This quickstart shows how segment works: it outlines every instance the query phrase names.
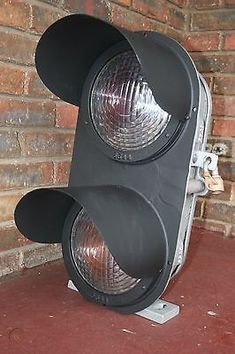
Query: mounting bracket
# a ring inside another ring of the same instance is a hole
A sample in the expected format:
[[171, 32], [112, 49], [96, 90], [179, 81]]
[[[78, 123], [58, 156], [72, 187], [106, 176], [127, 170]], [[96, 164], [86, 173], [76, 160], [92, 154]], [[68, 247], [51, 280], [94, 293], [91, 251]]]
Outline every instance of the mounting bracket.
[[[159, 299], [152, 304], [148, 307], [141, 311], [135, 313], [138, 315], [145, 318], [155, 322], [159, 324], [163, 324], [169, 320], [175, 317], [179, 314], [180, 307], [178, 305]], [[71, 279], [70, 281], [69, 279], [67, 287], [70, 289], [78, 292], [78, 290], [75, 286]]]

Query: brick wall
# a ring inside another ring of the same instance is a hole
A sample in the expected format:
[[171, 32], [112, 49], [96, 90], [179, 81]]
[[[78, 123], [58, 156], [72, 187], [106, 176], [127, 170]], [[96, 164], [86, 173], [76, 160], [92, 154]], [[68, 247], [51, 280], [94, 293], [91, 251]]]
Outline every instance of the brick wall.
[[16, 229], [13, 220], [13, 210], [20, 197], [35, 187], [64, 185], [67, 181], [77, 114], [77, 108], [61, 102], [42, 85], [34, 69], [34, 50], [42, 32], [53, 22], [59, 18], [74, 12], [90, 14], [131, 30], [156, 30], [167, 34], [180, 41], [192, 54], [199, 69], [207, 79], [214, 96], [213, 120], [209, 144], [210, 150], [215, 150], [219, 143], [224, 143], [225, 149], [221, 157], [221, 173], [225, 181], [226, 192], [218, 197], [201, 199], [197, 205], [195, 226], [220, 231], [227, 236], [232, 234], [232, 216], [234, 212], [233, 196], [234, 184], [234, 161], [232, 157], [235, 115], [235, 83], [234, 69], [235, 63], [233, 54], [235, 49], [234, 0], [168, 0], [118, 0], [114, 1], [102, 0], [5, 0], [0, 3], [0, 151], [0, 276], [25, 268], [30, 267], [61, 256], [59, 245], [48, 246], [29, 243]]
[[198, 69], [206, 79], [209, 85], [212, 94], [213, 104], [212, 119], [208, 144], [208, 151], [218, 153], [220, 160], [220, 171], [221, 175], [224, 180], [225, 189], [225, 193], [215, 196], [200, 199], [197, 204], [195, 226], [221, 232], [224, 236], [235, 236], [235, 231], [234, 227], [235, 219], [235, 159], [235, 60], [235, 0], [189, 0], [189, 3], [185, 10], [187, 21], [186, 29], [182, 43], [191, 53]]

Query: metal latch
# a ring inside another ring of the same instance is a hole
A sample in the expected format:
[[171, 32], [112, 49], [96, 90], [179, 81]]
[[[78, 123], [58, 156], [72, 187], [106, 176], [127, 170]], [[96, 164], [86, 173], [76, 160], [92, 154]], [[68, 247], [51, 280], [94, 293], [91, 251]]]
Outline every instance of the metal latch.
[[218, 160], [218, 156], [215, 154], [202, 151], [198, 151], [194, 153], [193, 159], [192, 166], [196, 167], [200, 167], [203, 171], [202, 176], [204, 179], [206, 187], [212, 194], [218, 194], [224, 191], [224, 184], [222, 179], [218, 172], [218, 166], [217, 168]]

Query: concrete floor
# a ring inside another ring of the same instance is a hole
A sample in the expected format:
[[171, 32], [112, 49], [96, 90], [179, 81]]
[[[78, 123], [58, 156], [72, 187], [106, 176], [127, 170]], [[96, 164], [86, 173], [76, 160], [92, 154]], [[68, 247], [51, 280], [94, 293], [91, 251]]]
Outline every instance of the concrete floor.
[[190, 249], [186, 265], [176, 279], [172, 281], [165, 294], [164, 299], [181, 305], [181, 311], [179, 316], [163, 325], [159, 325], [135, 315], [124, 316], [108, 309], [88, 302], [75, 292], [66, 288], [68, 278], [62, 262], [51, 264], [25, 272], [21, 275], [0, 283], [0, 354], [107, 354], [124, 353], [146, 354], [150, 353], [157, 354], [192, 354], [196, 353], [211, 354], [235, 354], [235, 339], [234, 335], [235, 319], [235, 239], [225, 239], [212, 233], [194, 232], [191, 240]]

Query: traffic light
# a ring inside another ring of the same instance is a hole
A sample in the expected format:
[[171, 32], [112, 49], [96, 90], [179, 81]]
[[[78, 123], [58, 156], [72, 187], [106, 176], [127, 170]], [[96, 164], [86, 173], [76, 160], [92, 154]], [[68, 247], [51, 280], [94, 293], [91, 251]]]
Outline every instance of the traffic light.
[[169, 281], [183, 265], [187, 250], [192, 219], [197, 195], [206, 193], [207, 189], [200, 171], [207, 160], [207, 169], [216, 170], [216, 157], [203, 152], [211, 103], [208, 87], [197, 71], [189, 55], [176, 41], [156, 32], [129, 32], [98, 19], [85, 15], [71, 15], [57, 21], [46, 30], [39, 41], [36, 52], [36, 68], [41, 79], [51, 91], [65, 101], [79, 106], [80, 110], [76, 133], [68, 188], [44, 188], [31, 191], [22, 198], [15, 210], [15, 220], [18, 228], [29, 240], [45, 243], [55, 243], [62, 242], [65, 265], [72, 280], [82, 295], [88, 299], [107, 306], [125, 314], [142, 310], [161, 296]]

